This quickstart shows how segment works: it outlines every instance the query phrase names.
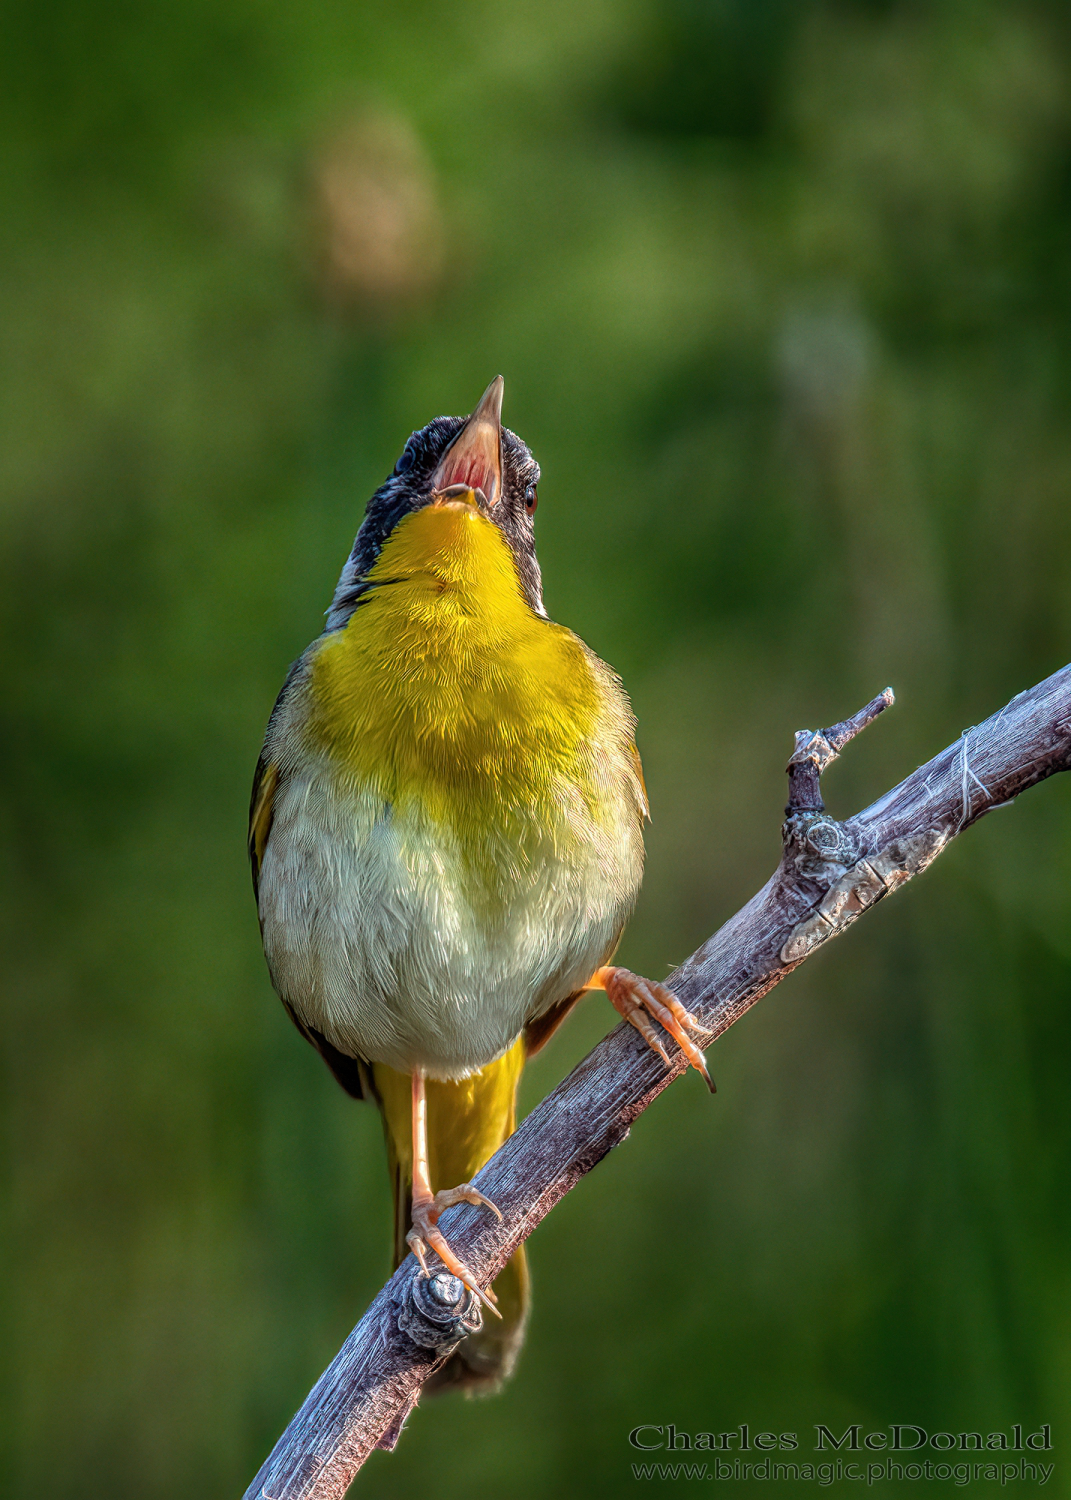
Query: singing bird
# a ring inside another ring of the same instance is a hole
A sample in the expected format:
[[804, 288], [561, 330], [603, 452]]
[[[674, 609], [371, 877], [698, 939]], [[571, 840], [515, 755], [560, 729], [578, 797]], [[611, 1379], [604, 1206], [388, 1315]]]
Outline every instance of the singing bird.
[[443, 1209], [462, 1200], [498, 1211], [469, 1181], [514, 1129], [517, 1085], [526, 1059], [546, 1041], [584, 991], [599, 988], [666, 1061], [665, 1031], [710, 1084], [703, 1055], [688, 1034], [697, 1022], [665, 987], [609, 964], [640, 887], [647, 802], [630, 704], [618, 678], [576, 635], [547, 617], [533, 538], [539, 467], [524, 443], [501, 424], [502, 377], [495, 378], [469, 418], [439, 417], [411, 435], [388, 480], [374, 493], [335, 592], [323, 632], [291, 667], [269, 721], [251, 796], [249, 845], [264, 948], [273, 984], [299, 1031], [315, 1046], [348, 1094], [373, 1099], [382, 1113], [395, 1202], [395, 1264], [412, 1248], [425, 1272], [430, 1251], [501, 1317], [461, 1343], [440, 1381], [493, 1387], [510, 1372], [523, 1336], [529, 1284], [522, 1247], [490, 1288], [481, 1288], [437, 1227]]

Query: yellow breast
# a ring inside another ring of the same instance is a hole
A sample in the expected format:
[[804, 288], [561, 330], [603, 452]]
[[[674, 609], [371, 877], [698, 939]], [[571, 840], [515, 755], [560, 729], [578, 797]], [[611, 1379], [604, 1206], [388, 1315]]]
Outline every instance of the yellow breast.
[[509, 546], [498, 528], [472, 506], [457, 502], [423, 508], [398, 524], [369, 575], [372, 585], [343, 629], [325, 637], [311, 667], [309, 735], [336, 760], [342, 775], [397, 806], [418, 803], [431, 818], [448, 823], [461, 840], [483, 842], [490, 822], [500, 837], [512, 821], [553, 816], [578, 795], [596, 823], [620, 808], [621, 786], [605, 786], [607, 753], [616, 762], [631, 732], [627, 702], [610, 673], [601, 674], [573, 633], [536, 614], [523, 595]]

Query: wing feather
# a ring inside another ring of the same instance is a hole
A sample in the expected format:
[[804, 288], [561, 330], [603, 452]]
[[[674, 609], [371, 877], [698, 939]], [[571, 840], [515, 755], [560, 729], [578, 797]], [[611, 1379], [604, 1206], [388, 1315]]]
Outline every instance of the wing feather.
[[271, 827], [275, 792], [279, 782], [279, 770], [277, 765], [261, 756], [258, 762], [254, 778], [250, 803], [248, 849], [252, 872], [254, 893], [258, 895], [259, 877], [264, 853]]

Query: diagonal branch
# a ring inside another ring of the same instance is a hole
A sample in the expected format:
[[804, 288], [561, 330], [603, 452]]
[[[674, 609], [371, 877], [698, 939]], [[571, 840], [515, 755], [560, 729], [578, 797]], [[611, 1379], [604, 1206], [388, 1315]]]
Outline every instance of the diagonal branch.
[[[948, 842], [981, 816], [1056, 772], [1071, 768], [1071, 665], [1016, 698], [852, 819], [838, 824], [824, 811], [819, 784], [822, 769], [893, 700], [887, 691], [852, 718], [816, 734], [800, 732], [791, 758], [782, 861], [767, 885], [665, 981], [705, 1026], [708, 1045], [822, 943], [844, 930], [862, 912], [926, 867]], [[425, 1282], [410, 1255], [380, 1292], [286, 1430], [245, 1495], [245, 1500], [338, 1500], [375, 1446], [392, 1447], [424, 1381], [454, 1347], [474, 1315], [458, 1283], [442, 1275]], [[669, 1070], [625, 1023], [606, 1037], [536, 1109], [479, 1173], [475, 1183], [503, 1212], [500, 1224], [464, 1205], [449, 1212], [443, 1223], [452, 1246], [486, 1284], [553, 1206], [627, 1134], [634, 1120], [687, 1066], [670, 1041]]]

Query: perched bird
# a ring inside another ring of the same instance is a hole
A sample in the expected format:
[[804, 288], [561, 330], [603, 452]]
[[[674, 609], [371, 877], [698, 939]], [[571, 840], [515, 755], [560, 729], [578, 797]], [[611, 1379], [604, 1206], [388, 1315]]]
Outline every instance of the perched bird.
[[545, 614], [533, 532], [540, 469], [524, 443], [501, 425], [502, 377], [496, 377], [469, 418], [439, 417], [411, 435], [389, 478], [373, 495], [328, 611], [325, 631], [292, 666], [270, 718], [251, 796], [249, 846], [265, 953], [273, 984], [294, 1021], [351, 1095], [374, 1099], [382, 1113], [394, 1191], [396, 1264], [411, 1247], [426, 1270], [429, 1250], [502, 1318], [461, 1343], [442, 1380], [491, 1387], [509, 1373], [521, 1341], [528, 1302], [523, 1248], [486, 1290], [456, 1257], [437, 1226], [442, 1210], [462, 1200], [497, 1211], [468, 1181], [514, 1129], [517, 1085], [525, 1060], [544, 1043], [584, 991], [598, 987], [664, 1058], [662, 1027], [710, 1083], [702, 1054], [687, 1033], [697, 1023], [663, 986], [609, 965], [641, 881], [646, 797], [629, 702], [617, 677], [578, 637]]

